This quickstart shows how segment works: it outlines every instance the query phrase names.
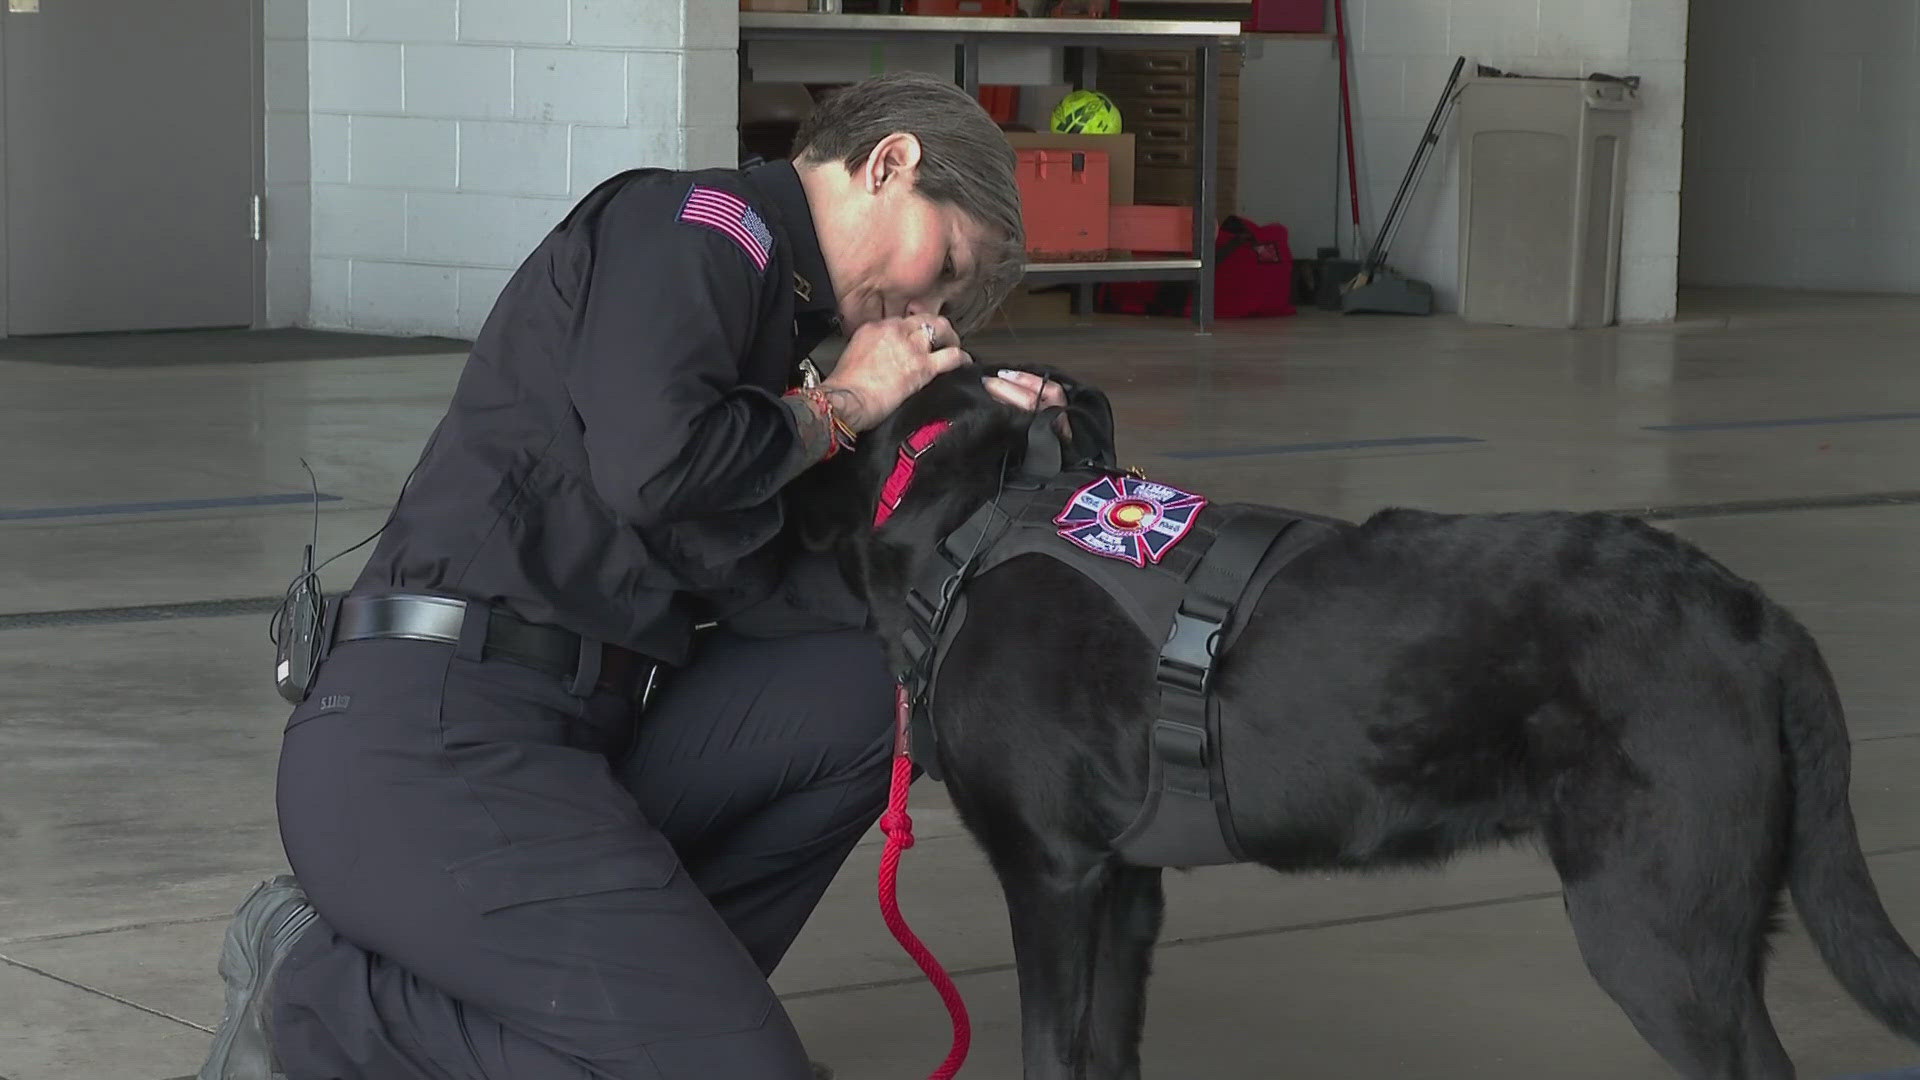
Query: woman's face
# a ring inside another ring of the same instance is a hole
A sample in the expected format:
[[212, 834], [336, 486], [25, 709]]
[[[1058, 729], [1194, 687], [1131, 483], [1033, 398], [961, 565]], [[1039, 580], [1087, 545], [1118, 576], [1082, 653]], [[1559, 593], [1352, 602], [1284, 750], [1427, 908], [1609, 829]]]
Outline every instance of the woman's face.
[[827, 206], [814, 205], [817, 230], [839, 308], [843, 329], [849, 331], [875, 319], [940, 313], [972, 281], [983, 234], [981, 227], [958, 208], [926, 199], [915, 190], [921, 145], [913, 135], [896, 134], [878, 143], [861, 169], [848, 171], [830, 164], [815, 171]]

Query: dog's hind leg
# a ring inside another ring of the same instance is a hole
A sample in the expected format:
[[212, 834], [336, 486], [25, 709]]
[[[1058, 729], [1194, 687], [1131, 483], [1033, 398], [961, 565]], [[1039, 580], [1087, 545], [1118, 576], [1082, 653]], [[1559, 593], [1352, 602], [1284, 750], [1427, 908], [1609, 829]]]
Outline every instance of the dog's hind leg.
[[996, 865], [1008, 906], [1021, 1001], [1024, 1080], [1082, 1080], [1086, 1075], [1086, 1028], [1100, 927], [1096, 918], [1109, 873], [1102, 854], [1075, 846], [1041, 841], [1011, 860]]
[[1094, 963], [1090, 1009], [1087, 1027], [1086, 1080], [1140, 1080], [1139, 1048], [1145, 1016], [1146, 990], [1153, 950], [1161, 929], [1164, 901], [1161, 869], [1123, 866], [1114, 868], [1099, 902], [1097, 955]]
[[1767, 1014], [1762, 993], [1767, 942], [1781, 885], [1780, 835], [1763, 798], [1727, 799], [1702, 768], [1691, 779], [1692, 788], [1679, 795], [1670, 777], [1629, 796], [1609, 814], [1590, 801], [1571, 811], [1563, 804], [1547, 831], [1548, 846], [1565, 884], [1565, 905], [1588, 969], [1648, 1042], [1686, 1080], [1791, 1080], [1796, 1075]]
[[1651, 909], [1657, 902], [1621, 878], [1570, 886], [1566, 894], [1567, 908], [1589, 971], [1627, 1015], [1647, 1042], [1687, 1080], [1791, 1080], [1796, 1074], [1774, 1031], [1763, 1002], [1758, 941], [1735, 944], [1727, 930], [1713, 930], [1698, 938], [1668, 911]]

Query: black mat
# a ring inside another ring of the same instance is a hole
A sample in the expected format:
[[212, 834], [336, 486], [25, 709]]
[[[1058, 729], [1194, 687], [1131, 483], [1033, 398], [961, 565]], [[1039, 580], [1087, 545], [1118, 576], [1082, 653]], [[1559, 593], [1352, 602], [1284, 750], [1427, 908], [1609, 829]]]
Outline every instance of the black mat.
[[96, 367], [125, 367], [220, 363], [265, 363], [287, 361], [345, 359], [384, 356], [467, 353], [471, 342], [446, 337], [396, 337], [297, 329], [235, 330], [202, 330], [0, 338], [0, 360]]

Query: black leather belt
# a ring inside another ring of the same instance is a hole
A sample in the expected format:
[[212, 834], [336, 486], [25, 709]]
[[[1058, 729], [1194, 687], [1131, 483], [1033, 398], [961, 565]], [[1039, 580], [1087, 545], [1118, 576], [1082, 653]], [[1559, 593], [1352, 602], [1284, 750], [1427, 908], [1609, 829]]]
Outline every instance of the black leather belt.
[[[336, 643], [372, 639], [408, 639], [459, 646], [469, 607], [467, 600], [414, 594], [349, 594], [338, 601], [333, 638]], [[529, 623], [498, 609], [489, 608], [481, 656], [522, 664], [572, 682], [582, 674], [582, 661], [593, 657], [582, 652], [582, 637], [559, 627]], [[660, 666], [653, 659], [614, 644], [588, 644], [599, 651], [594, 687], [625, 695], [644, 695], [654, 684]]]

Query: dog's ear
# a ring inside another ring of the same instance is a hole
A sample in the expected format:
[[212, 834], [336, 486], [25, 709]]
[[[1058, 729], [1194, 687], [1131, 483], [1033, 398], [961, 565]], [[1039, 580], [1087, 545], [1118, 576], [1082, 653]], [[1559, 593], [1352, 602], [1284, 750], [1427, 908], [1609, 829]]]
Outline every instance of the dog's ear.
[[913, 398], [895, 415], [899, 422], [890, 435], [899, 440], [931, 423], [942, 420], [947, 426], [921, 459], [910, 494], [916, 504], [927, 505], [923, 500], [937, 491], [964, 503], [979, 496], [981, 486], [989, 494], [1001, 478], [1004, 465], [1019, 466], [1027, 452], [1027, 430], [1032, 415], [998, 400], [985, 390], [979, 369], [963, 369], [941, 376]]
[[1118, 457], [1115, 440], [1115, 424], [1111, 404], [1103, 391], [1089, 385], [1080, 384], [1069, 387], [1067, 413], [1072, 435], [1070, 450], [1071, 461], [1092, 462], [1106, 469], [1117, 468]]
[[1118, 457], [1115, 442], [1115, 424], [1111, 404], [1106, 394], [1096, 387], [1079, 381], [1059, 369], [1046, 365], [1021, 363], [1013, 366], [1016, 370], [1027, 371], [1059, 384], [1065, 390], [1067, 419], [1073, 436], [1065, 449], [1068, 463], [1091, 463], [1106, 469], [1116, 468]]

